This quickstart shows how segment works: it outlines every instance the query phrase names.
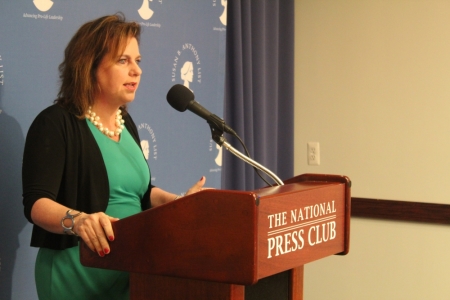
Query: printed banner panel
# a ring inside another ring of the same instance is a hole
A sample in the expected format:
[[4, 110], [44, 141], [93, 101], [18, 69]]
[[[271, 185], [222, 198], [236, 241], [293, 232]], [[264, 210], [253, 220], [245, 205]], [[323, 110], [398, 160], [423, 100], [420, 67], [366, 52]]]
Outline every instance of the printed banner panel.
[[207, 176], [207, 187], [220, 188], [222, 156], [221, 151], [212, 140], [209, 126], [206, 121], [188, 111], [182, 113], [173, 109], [166, 101], [166, 93], [175, 84], [183, 84], [194, 92], [196, 101], [221, 118], [223, 111], [226, 29], [226, 1], [212, 0], [177, 1], [173, 0], [135, 0], [129, 1], [107, 0], [75, 0], [69, 1], [53, 0], [30, 0], [26, 1], [3, 1], [0, 5], [0, 299], [37, 299], [34, 286], [34, 262], [36, 250], [29, 247], [31, 226], [23, 216], [21, 198], [21, 165], [24, 142], [29, 126], [38, 113], [53, 102], [59, 89], [58, 65], [62, 62], [64, 49], [75, 32], [83, 23], [104, 15], [122, 12], [128, 20], [138, 22], [142, 27], [140, 47], [143, 74], [136, 99], [129, 107], [130, 113], [138, 127], [142, 147], [150, 167], [154, 184], [175, 193], [183, 193], [202, 176]]

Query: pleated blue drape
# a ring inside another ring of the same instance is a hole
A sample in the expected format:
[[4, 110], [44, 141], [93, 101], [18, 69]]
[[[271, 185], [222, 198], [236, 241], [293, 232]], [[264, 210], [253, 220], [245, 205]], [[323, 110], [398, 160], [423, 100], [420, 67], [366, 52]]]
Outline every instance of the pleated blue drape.
[[[294, 0], [229, 0], [228, 5], [226, 67], [224, 120], [235, 130], [245, 143], [253, 159], [273, 172], [283, 180], [293, 176], [294, 120]], [[222, 189], [251, 190], [266, 186], [265, 182], [259, 178], [252, 167], [228, 152], [224, 150], [222, 173]], [[225, 136], [228, 142], [239, 151], [244, 152], [237, 139], [230, 136]], [[266, 177], [270, 183], [274, 183], [272, 179]]]

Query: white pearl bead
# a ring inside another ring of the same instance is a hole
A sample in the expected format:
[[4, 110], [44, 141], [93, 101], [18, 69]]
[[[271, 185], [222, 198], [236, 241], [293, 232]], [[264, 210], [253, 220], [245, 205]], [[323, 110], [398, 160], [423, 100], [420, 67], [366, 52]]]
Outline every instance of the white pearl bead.
[[115, 119], [116, 131], [107, 129], [109, 128], [103, 127], [103, 125], [100, 121], [100, 117], [96, 115], [96, 113], [92, 111], [91, 107], [89, 106], [87, 113], [85, 116], [88, 120], [92, 122], [92, 124], [98, 128], [100, 132], [110, 137], [117, 135], [117, 136], [121, 134], [124, 128], [124, 121], [122, 118], [121, 112], [120, 108], [116, 113], [116, 117]]

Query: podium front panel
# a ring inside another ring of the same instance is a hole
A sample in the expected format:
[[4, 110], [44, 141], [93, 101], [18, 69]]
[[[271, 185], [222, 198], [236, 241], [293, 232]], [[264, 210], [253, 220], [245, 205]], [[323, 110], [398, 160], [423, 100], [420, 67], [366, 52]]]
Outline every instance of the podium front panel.
[[345, 214], [346, 210], [345, 191], [346, 187], [344, 183], [302, 182], [277, 187], [267, 188], [254, 192], [260, 197], [258, 219], [258, 278], [263, 278], [307, 263], [327, 256], [343, 252], [345, 248], [346, 219]]

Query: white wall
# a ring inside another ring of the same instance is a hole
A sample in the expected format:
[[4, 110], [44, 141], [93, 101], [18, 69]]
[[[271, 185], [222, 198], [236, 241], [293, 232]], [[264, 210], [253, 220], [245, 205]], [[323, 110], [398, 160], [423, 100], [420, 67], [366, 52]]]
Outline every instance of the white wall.
[[[295, 83], [295, 174], [312, 173], [339, 174], [349, 176], [353, 183], [352, 196], [359, 197], [450, 204], [450, 189], [447, 181], [450, 177], [450, 120], [450, 1], [440, 0], [296, 0]], [[306, 265], [305, 271], [305, 299], [450, 299], [450, 260], [446, 257], [450, 244], [450, 228], [446, 226], [372, 220], [353, 218], [352, 222], [350, 255], [343, 257], [332, 257]], [[306, 144], [310, 141], [320, 142], [321, 166], [307, 165]]]

